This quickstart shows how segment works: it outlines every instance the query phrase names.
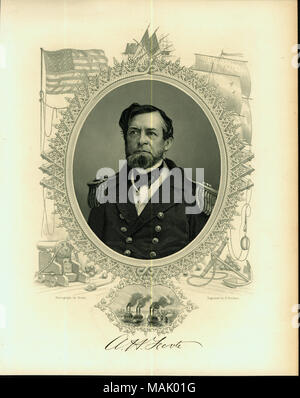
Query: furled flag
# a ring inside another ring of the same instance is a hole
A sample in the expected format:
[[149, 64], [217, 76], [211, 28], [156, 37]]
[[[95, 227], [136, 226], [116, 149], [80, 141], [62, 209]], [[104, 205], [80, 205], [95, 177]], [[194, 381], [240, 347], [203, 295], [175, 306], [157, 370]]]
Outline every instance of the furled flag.
[[147, 28], [142, 38], [140, 44], [141, 42], [141, 44], [146, 50], [147, 52], [150, 47], [150, 39], [148, 31], [148, 28]]
[[86, 50], [66, 49], [54, 51], [47, 51], [43, 50], [46, 72], [46, 94], [60, 94], [73, 93], [76, 87], [84, 82], [87, 76], [96, 75], [103, 69], [108, 68], [107, 61], [108, 61], [103, 50], [97, 49]]
[[153, 55], [159, 50], [159, 42], [157, 38], [157, 37], [156, 33], [157, 29], [149, 38], [148, 27], [141, 40], [140, 44], [148, 54]]
[[157, 53], [157, 51], [158, 51], [160, 47], [159, 48], [159, 44], [156, 33], [155, 31], [152, 36], [150, 38], [150, 53], [153, 54]]

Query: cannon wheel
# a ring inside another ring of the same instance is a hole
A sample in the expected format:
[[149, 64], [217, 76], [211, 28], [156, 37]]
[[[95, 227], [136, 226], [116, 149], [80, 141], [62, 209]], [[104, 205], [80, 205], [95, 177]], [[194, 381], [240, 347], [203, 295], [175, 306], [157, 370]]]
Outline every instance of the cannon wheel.
[[57, 278], [58, 277], [55, 276], [51, 277], [51, 278], [49, 282], [51, 287], [55, 287], [57, 284]]

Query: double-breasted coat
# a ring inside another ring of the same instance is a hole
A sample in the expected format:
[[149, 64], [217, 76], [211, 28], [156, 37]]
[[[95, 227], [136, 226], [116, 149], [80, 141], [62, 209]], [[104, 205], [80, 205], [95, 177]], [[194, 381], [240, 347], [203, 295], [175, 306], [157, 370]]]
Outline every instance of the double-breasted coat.
[[[135, 204], [130, 201], [122, 204], [117, 195], [115, 203], [106, 202], [101, 204], [97, 199], [96, 190], [106, 182], [95, 180], [88, 184], [90, 189], [88, 201], [91, 208], [88, 221], [90, 227], [100, 240], [116, 252], [133, 258], [150, 260], [164, 257], [172, 254], [182, 249], [196, 237], [205, 226], [213, 207], [214, 198], [208, 198], [205, 192], [202, 196], [204, 200], [204, 206], [201, 212], [194, 211], [200, 203], [195, 199], [194, 203], [187, 203], [183, 190], [185, 186], [183, 182], [179, 183], [171, 177], [169, 181], [165, 180], [160, 186], [157, 193], [158, 197], [158, 203], [153, 203], [150, 199], [139, 216]], [[170, 197], [167, 203], [161, 200], [163, 187], [167, 182], [170, 189]], [[110, 188], [115, 186], [117, 194], [121, 176], [118, 172], [111, 182]], [[197, 185], [194, 181], [191, 185], [193, 197], [199, 196]], [[166, 159], [165, 163], [169, 169], [176, 167], [172, 160]], [[188, 207], [193, 208], [192, 215], [187, 211]], [[177, 197], [182, 197], [182, 201], [178, 203]], [[129, 181], [128, 189], [132, 186]]]

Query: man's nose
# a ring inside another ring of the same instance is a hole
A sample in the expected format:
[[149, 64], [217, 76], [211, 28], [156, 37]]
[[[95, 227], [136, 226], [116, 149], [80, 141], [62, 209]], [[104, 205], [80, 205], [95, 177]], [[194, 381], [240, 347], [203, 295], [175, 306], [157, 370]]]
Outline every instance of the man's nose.
[[142, 130], [140, 134], [140, 138], [139, 141], [140, 145], [148, 144], [150, 143], [150, 139], [146, 133], [144, 133], [146, 132]]

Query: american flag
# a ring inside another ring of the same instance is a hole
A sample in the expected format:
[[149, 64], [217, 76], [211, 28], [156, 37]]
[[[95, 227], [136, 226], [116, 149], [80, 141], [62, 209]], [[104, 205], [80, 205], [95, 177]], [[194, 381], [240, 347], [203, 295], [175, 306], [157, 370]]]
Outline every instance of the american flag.
[[87, 76], [96, 75], [104, 68], [108, 68], [107, 61], [108, 61], [103, 50], [97, 49], [85, 50], [65, 49], [54, 51], [47, 51], [43, 50], [46, 72], [46, 94], [60, 94], [73, 93], [76, 87], [81, 84], [86, 80]]

